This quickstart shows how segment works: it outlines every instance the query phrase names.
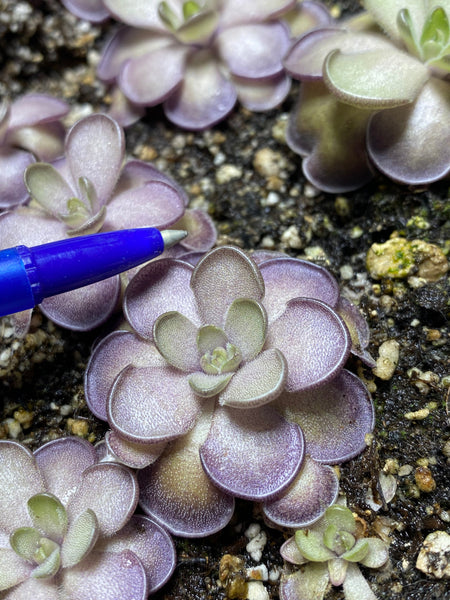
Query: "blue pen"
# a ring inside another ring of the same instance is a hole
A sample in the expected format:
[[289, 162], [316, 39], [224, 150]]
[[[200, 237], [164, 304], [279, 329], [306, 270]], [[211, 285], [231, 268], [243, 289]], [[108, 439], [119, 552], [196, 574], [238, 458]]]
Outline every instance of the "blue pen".
[[160, 231], [149, 227], [115, 231], [70, 238], [29, 248], [22, 245], [0, 251], [0, 317], [34, 307], [46, 298], [85, 286], [113, 276], [154, 258], [168, 248], [187, 236], [187, 231], [171, 230]]

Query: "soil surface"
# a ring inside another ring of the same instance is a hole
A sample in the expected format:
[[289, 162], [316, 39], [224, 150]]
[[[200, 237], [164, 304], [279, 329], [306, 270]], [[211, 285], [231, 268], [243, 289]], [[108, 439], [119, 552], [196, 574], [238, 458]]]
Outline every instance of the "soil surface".
[[[350, 365], [370, 386], [376, 409], [376, 428], [366, 452], [340, 467], [341, 487], [352, 510], [365, 520], [371, 534], [390, 535], [390, 561], [383, 570], [363, 570], [379, 600], [417, 600], [450, 599], [449, 579], [437, 579], [416, 569], [416, 559], [426, 536], [432, 531], [450, 531], [450, 437], [448, 415], [450, 372], [449, 343], [450, 284], [447, 276], [434, 281], [418, 276], [422, 257], [414, 259], [409, 276], [397, 279], [395, 270], [387, 277], [374, 280], [365, 265], [369, 248], [395, 237], [428, 242], [447, 254], [450, 249], [450, 209], [448, 180], [418, 190], [398, 185], [378, 174], [365, 188], [338, 196], [321, 193], [308, 184], [302, 175], [300, 158], [289, 150], [284, 141], [285, 122], [299, 89], [295, 83], [290, 96], [279, 110], [256, 115], [237, 107], [226, 121], [203, 133], [183, 132], [168, 122], [159, 107], [148, 112], [144, 119], [127, 130], [128, 155], [150, 160], [184, 186], [190, 197], [191, 205], [206, 208], [215, 221], [219, 234], [218, 244], [233, 243], [245, 249], [266, 248], [309, 259], [328, 268], [340, 281], [343, 293], [362, 308], [371, 328], [370, 351], [375, 360], [384, 341], [398, 342], [399, 362], [392, 375], [383, 380], [355, 359]], [[69, 332], [53, 325], [36, 308], [30, 333], [22, 340], [15, 338], [6, 318], [0, 325], [0, 438], [15, 438], [33, 449], [50, 439], [74, 433], [94, 442], [101, 438], [107, 427], [90, 414], [84, 401], [83, 374], [93, 343], [118, 325], [114, 321], [90, 333]], [[14, 97], [30, 91], [43, 91], [65, 98], [73, 105], [69, 123], [94, 110], [106, 110], [109, 91], [94, 77], [99, 52], [115, 24], [109, 21], [96, 27], [73, 17], [55, 0], [32, 1], [0, 0], [0, 96]], [[268, 534], [261, 561], [271, 572], [273, 583], [264, 582], [271, 598], [278, 598], [277, 576], [283, 564], [278, 551], [287, 534], [266, 527], [256, 505], [239, 501], [232, 523], [218, 535], [200, 540], [177, 540], [179, 563], [172, 581], [153, 597], [157, 600], [203, 600], [245, 596], [238, 584], [244, 581], [240, 567], [228, 582], [219, 578], [219, 562], [226, 553], [241, 559], [245, 568], [257, 565], [247, 551], [246, 529], [255, 522]], [[368, 504], [368, 490], [379, 500], [379, 473], [392, 474], [397, 484], [395, 497], [376, 511]], [[349, 13], [358, 9], [356, 1], [328, 6]], [[331, 589], [327, 599], [343, 599], [342, 588]]]

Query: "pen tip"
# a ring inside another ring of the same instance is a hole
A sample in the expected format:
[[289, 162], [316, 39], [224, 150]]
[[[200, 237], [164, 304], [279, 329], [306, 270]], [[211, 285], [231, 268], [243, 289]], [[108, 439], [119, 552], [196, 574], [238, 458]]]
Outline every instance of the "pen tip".
[[169, 248], [179, 242], [183, 239], [188, 235], [188, 231], [178, 230], [162, 230], [161, 233], [164, 243], [165, 249]]

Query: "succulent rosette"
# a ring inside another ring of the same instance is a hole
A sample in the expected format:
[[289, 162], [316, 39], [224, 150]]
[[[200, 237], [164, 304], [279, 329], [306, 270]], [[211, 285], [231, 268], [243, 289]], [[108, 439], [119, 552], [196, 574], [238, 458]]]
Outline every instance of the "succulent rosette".
[[[204, 129], [223, 119], [232, 109], [238, 99], [247, 109], [259, 111], [273, 108], [281, 103], [290, 89], [290, 78], [285, 74], [282, 59], [289, 46], [289, 29], [277, 16], [296, 5], [294, 0], [250, 0], [244, 3], [234, 0], [105, 0], [101, 3], [82, 0], [70, 0], [64, 4], [81, 17], [103, 19], [105, 9], [125, 26], [115, 33], [103, 52], [98, 71], [99, 78], [107, 82], [116, 83], [128, 101], [135, 106], [152, 106], [162, 103], [167, 117], [181, 127], [194, 130]], [[123, 102], [120, 107], [114, 103], [113, 114], [124, 124], [129, 122], [128, 104]]]
[[173, 543], [167, 532], [146, 516], [133, 515], [138, 499], [138, 488], [135, 474], [129, 469], [116, 463], [98, 462], [95, 448], [80, 438], [63, 438], [47, 443], [33, 453], [15, 441], [0, 441], [0, 481], [3, 489], [0, 499], [0, 598], [7, 600], [77, 600], [99, 597], [109, 600], [145, 600], [148, 594], [158, 590], [170, 577], [175, 567], [175, 552]]
[[[124, 163], [125, 147], [123, 130], [111, 117], [101, 114], [95, 114], [79, 120], [68, 133], [65, 143], [65, 156], [53, 163], [34, 163], [25, 170], [25, 181], [32, 201], [0, 216], [0, 246], [4, 248], [22, 244], [33, 246], [73, 236], [130, 228], [148, 226], [164, 229], [175, 225], [190, 232], [188, 236], [181, 244], [184, 250], [208, 250], [214, 243], [216, 235], [211, 219], [203, 211], [186, 209], [188, 197], [175, 182], [148, 163], [132, 160]], [[110, 316], [118, 304], [121, 288], [120, 275], [106, 280], [44, 300], [41, 305], [43, 312], [55, 322], [70, 329], [87, 330], [96, 327]]]
[[28, 195], [23, 179], [23, 173], [26, 167], [37, 159], [46, 161], [55, 159], [63, 153], [65, 130], [60, 120], [67, 114], [69, 108], [66, 102], [44, 94], [27, 94], [10, 103], [4, 99], [0, 104], [0, 171], [2, 175], [0, 182], [0, 209], [7, 209], [26, 202]]
[[367, 390], [358, 378], [343, 368], [352, 347], [351, 338], [343, 319], [337, 313], [341, 301], [336, 281], [325, 269], [298, 259], [257, 255], [258, 265], [242, 251], [233, 247], [221, 247], [206, 254], [195, 266], [183, 260], [167, 258], [148, 264], [131, 281], [125, 293], [124, 312], [133, 331], [115, 331], [100, 342], [94, 351], [86, 371], [85, 387], [88, 406], [97, 417], [108, 421], [111, 428], [105, 439], [110, 454], [121, 462], [139, 469], [140, 505], [146, 513], [177, 535], [197, 537], [210, 534], [224, 527], [233, 513], [233, 497], [261, 501], [268, 520], [291, 528], [316, 520], [335, 499], [339, 482], [330, 464], [344, 461], [364, 450], [364, 437], [373, 427], [373, 406]]
[[432, 2], [417, 0], [407, 2], [386, 0], [366, 0], [362, 3], [369, 13], [359, 16], [340, 27], [321, 28], [305, 35], [291, 48], [284, 61], [287, 72], [302, 81], [299, 99], [289, 121], [287, 139], [291, 148], [303, 157], [303, 170], [307, 178], [321, 190], [336, 193], [357, 188], [373, 178], [373, 165], [397, 182], [415, 185], [427, 184], [445, 177], [450, 171], [450, 82], [450, 4], [447, 0]]
[[370, 568], [381, 568], [387, 561], [389, 556], [387, 543], [376, 537], [365, 537], [351, 511], [345, 506], [336, 504], [326, 509], [324, 516], [307, 529], [297, 530], [294, 536], [287, 540], [281, 548], [281, 553], [286, 562], [303, 567], [293, 573], [283, 573], [280, 583], [280, 600], [322, 600], [329, 584], [336, 586], [342, 585], [346, 600], [377, 600], [375, 595], [358, 567], [358, 563]]

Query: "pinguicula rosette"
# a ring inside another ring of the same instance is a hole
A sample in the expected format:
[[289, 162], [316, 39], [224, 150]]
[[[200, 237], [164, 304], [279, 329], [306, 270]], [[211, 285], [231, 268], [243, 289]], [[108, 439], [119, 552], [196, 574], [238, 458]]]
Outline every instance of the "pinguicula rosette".
[[[126, 26], [115, 33], [103, 52], [98, 69], [98, 76], [106, 82], [115, 83], [132, 106], [147, 107], [163, 103], [165, 113], [169, 120], [181, 127], [192, 130], [202, 130], [225, 118], [238, 101], [249, 110], [264, 111], [278, 106], [285, 98], [290, 88], [290, 79], [283, 70], [282, 59], [290, 44], [289, 22], [283, 20], [284, 13], [290, 10], [289, 19], [297, 31], [326, 22], [327, 14], [325, 8], [313, 2], [298, 3], [294, 0], [175, 0], [104, 0], [85, 3], [85, 0], [66, 0], [65, 5], [77, 15], [93, 20], [105, 19], [105, 9]], [[135, 118], [135, 111], [130, 114], [127, 102], [113, 103], [112, 113], [124, 126]]]
[[430, 2], [426, 0], [364, 0], [363, 5], [369, 11], [339, 27], [319, 29], [304, 36], [293, 46], [284, 61], [287, 72], [302, 81], [299, 100], [290, 118], [287, 135], [288, 145], [303, 157], [303, 170], [307, 178], [320, 189], [334, 193], [358, 188], [373, 177], [373, 165], [397, 182], [413, 185], [427, 184], [445, 177], [450, 171], [450, 81], [450, 2], [446, 0]]
[[323, 600], [329, 582], [336, 587], [342, 585], [346, 600], [376, 600], [376, 597], [356, 563], [375, 569], [382, 567], [388, 560], [388, 544], [379, 538], [363, 536], [352, 513], [347, 507], [337, 504], [328, 508], [321, 519], [307, 529], [301, 529], [295, 532], [295, 536], [286, 541], [281, 548], [281, 554], [287, 562], [301, 566], [300, 570], [287, 574], [283, 574], [280, 583], [280, 600]]
[[28, 195], [23, 179], [23, 173], [26, 167], [37, 159], [47, 161], [55, 159], [63, 154], [65, 130], [61, 122], [62, 118], [68, 113], [69, 107], [65, 101], [43, 94], [34, 94], [30, 93], [23, 96], [11, 103], [4, 99], [0, 104], [0, 209], [8, 209], [26, 202]]
[[[324, 269], [308, 262], [283, 256], [268, 259], [267, 254], [255, 254], [258, 265], [240, 249], [225, 246], [208, 252], [194, 267], [186, 261], [170, 258], [156, 261], [141, 269], [127, 287], [123, 309], [133, 331], [115, 331], [97, 345], [87, 367], [85, 379], [86, 400], [93, 413], [111, 425], [105, 440], [110, 454], [127, 465], [139, 468], [140, 504], [144, 511], [174, 534], [190, 537], [206, 536], [223, 528], [232, 516], [235, 497], [262, 502], [266, 518], [281, 526], [298, 527], [316, 520], [336, 498], [338, 487], [337, 476], [330, 465], [344, 461], [360, 453], [365, 448], [364, 436], [373, 429], [374, 412], [370, 395], [360, 379], [343, 368], [353, 345], [347, 327], [337, 311], [342, 309], [337, 281]], [[352, 320], [351, 311], [346, 310], [346, 320]], [[356, 334], [365, 346], [364, 335]]]
[[[191, 233], [181, 244], [184, 250], [206, 251], [214, 244], [216, 237], [215, 227], [205, 211], [186, 209], [188, 198], [181, 188], [170, 178], [148, 163], [135, 160], [124, 162], [125, 146], [123, 130], [111, 117], [101, 114], [95, 114], [79, 120], [67, 134], [64, 157], [52, 163], [34, 163], [25, 170], [25, 180], [32, 201], [0, 216], [0, 248], [22, 244], [33, 246], [73, 236], [137, 227], [149, 226], [165, 229], [174, 225]], [[121, 290], [121, 278], [116, 276], [106, 280], [44, 300], [41, 305], [42, 310], [50, 319], [69, 329], [86, 330], [94, 328], [111, 316], [118, 303]]]
[[49, 442], [32, 453], [22, 445], [13, 441], [0, 441], [0, 481], [2, 492], [0, 496], [0, 598], [7, 600], [78, 600], [89, 598], [101, 598], [107, 600], [145, 600], [148, 594], [157, 590], [170, 578], [175, 566], [175, 553], [173, 541], [165, 530], [146, 516], [133, 515], [138, 501], [138, 487], [135, 474], [129, 469], [116, 463], [99, 462], [94, 447], [84, 440], [68, 437]]

